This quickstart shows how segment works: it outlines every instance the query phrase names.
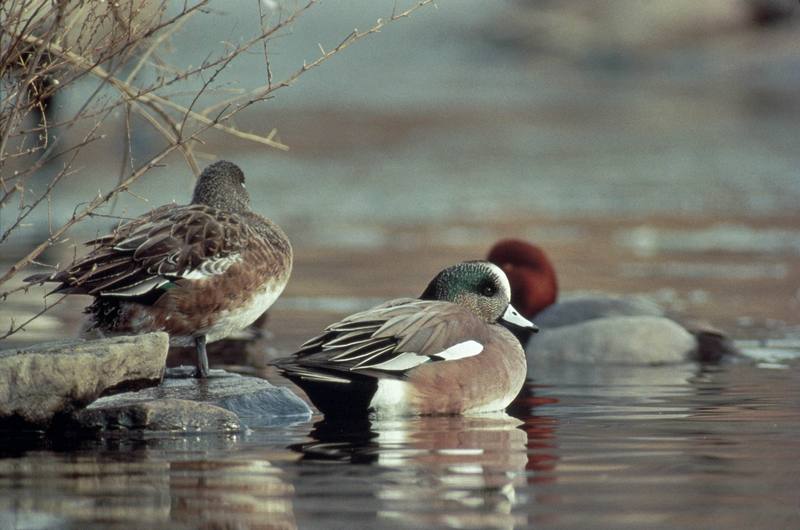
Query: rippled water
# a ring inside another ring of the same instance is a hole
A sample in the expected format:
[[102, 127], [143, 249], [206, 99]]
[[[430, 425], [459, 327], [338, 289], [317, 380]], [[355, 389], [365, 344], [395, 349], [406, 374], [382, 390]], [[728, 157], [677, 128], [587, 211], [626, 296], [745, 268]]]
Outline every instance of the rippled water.
[[796, 528], [800, 523], [800, 462], [797, 457], [800, 434], [800, 365], [782, 365], [776, 370], [742, 364], [707, 368], [694, 365], [649, 368], [543, 367], [506, 414], [467, 417], [434, 417], [345, 423], [312, 422], [238, 435], [124, 437], [50, 442], [27, 438], [6, 438], [0, 451], [0, 528], [356, 528], [389, 527], [422, 528], [677, 528]]

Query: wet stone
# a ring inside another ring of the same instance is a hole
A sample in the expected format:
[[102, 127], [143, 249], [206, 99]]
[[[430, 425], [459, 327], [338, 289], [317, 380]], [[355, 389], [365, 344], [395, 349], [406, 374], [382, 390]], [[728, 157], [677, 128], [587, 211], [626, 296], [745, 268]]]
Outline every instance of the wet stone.
[[304, 401], [287, 389], [275, 386], [263, 379], [230, 373], [223, 370], [211, 370], [207, 380], [193, 378], [194, 367], [169, 368], [162, 384], [157, 387], [101, 398], [76, 415], [76, 421], [82, 428], [100, 430], [136, 430], [192, 432], [235, 432], [245, 428], [254, 428], [288, 424], [309, 419], [313, 413]]
[[[682, 363], [691, 360], [697, 348], [696, 339], [680, 325], [666, 318], [649, 316], [622, 316], [606, 319], [597, 319], [574, 325], [544, 329], [532, 337], [526, 348], [529, 360], [529, 373], [533, 368], [530, 361], [553, 361], [573, 363], [629, 365], [653, 365]], [[608, 324], [613, 320], [613, 325]]]
[[242, 428], [236, 413], [209, 403], [178, 399], [164, 399], [141, 402], [125, 400], [124, 396], [108, 404], [100, 404], [79, 412], [77, 418], [83, 428], [95, 430], [141, 430], [164, 431], [205, 432], [237, 432]]
[[572, 298], [568, 296], [562, 297], [557, 303], [548, 307], [536, 315], [534, 319], [536, 324], [541, 328], [552, 328], [582, 323], [592, 319], [626, 316], [660, 316], [664, 314], [662, 309], [652, 301], [635, 296], [613, 297], [606, 295], [582, 294]]
[[161, 381], [168, 349], [168, 335], [161, 332], [134, 336], [120, 336], [94, 340], [72, 340], [47, 343], [21, 349], [0, 350], [0, 427], [28, 427], [46, 429], [105, 394], [156, 385]]

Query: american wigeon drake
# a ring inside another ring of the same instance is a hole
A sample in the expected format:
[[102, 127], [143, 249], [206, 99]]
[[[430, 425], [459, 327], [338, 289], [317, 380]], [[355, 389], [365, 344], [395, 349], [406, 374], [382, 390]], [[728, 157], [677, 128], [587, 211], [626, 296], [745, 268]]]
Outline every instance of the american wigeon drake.
[[534, 338], [520, 337], [527, 345], [528, 353], [538, 358], [571, 362], [627, 364], [663, 364], [684, 362], [690, 360], [714, 362], [738, 352], [732, 342], [719, 331], [704, 323], [696, 322], [681, 323], [666, 317], [664, 311], [655, 303], [640, 298], [598, 294], [576, 296], [557, 302], [558, 284], [555, 268], [546, 253], [536, 245], [516, 239], [498, 241], [489, 252], [488, 259], [503, 269], [508, 276], [512, 289], [512, 302], [526, 318], [534, 318], [543, 331]]
[[370, 413], [381, 416], [476, 413], [502, 410], [516, 397], [526, 377], [526, 358], [520, 343], [505, 326], [537, 330], [533, 324], [519, 315], [510, 302], [510, 287], [504, 272], [486, 261], [468, 261], [450, 267], [440, 272], [429, 284], [419, 299], [409, 298], [396, 299], [350, 316], [327, 327], [323, 333], [307, 342], [292, 356], [275, 363], [285, 376], [303, 389], [315, 405], [327, 416], [355, 416]]
[[197, 376], [208, 376], [207, 345], [249, 325], [268, 309], [286, 287], [292, 268], [292, 248], [284, 232], [273, 222], [252, 211], [241, 168], [230, 162], [220, 161], [207, 167], [197, 180], [191, 203], [187, 205], [167, 204], [120, 226], [110, 234], [88, 242], [93, 248], [88, 255], [59, 272], [32, 276], [25, 280], [32, 282], [60, 282], [54, 293], [94, 295], [95, 300], [85, 311], [90, 315], [83, 332], [88, 335], [133, 334], [160, 330], [169, 333], [171, 346], [195, 346], [197, 355]]

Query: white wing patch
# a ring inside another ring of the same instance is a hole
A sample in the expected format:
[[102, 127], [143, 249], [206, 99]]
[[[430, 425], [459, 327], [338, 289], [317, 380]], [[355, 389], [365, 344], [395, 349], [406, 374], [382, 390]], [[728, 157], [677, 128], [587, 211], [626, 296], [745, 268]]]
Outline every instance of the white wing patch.
[[410, 352], [404, 352], [387, 361], [372, 365], [364, 366], [360, 366], [357, 368], [372, 368], [381, 370], [396, 371], [404, 371], [419, 365], [430, 361], [431, 357]]
[[183, 274], [179, 277], [189, 280], [203, 280], [214, 276], [223, 274], [232, 265], [242, 260], [241, 254], [237, 253], [224, 257], [204, 261], [199, 267]]
[[454, 345], [433, 356], [435, 358], [439, 358], [440, 360], [449, 361], [462, 359], [477, 355], [483, 351], [483, 345], [476, 341], [472, 340], [468, 340]]
[[463, 359], [479, 354], [483, 349], [483, 345], [473, 340], [469, 340], [464, 342], [456, 344], [434, 355], [423, 355], [411, 352], [404, 352], [396, 356], [389, 360], [376, 364], [360, 364], [350, 369], [352, 370], [367, 369], [375, 369], [387, 371], [405, 371], [425, 363], [433, 361], [451, 361]]

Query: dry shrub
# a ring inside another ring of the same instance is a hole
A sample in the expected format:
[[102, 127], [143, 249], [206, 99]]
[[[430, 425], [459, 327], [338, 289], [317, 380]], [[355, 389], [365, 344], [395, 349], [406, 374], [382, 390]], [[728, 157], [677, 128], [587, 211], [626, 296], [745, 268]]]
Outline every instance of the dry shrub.
[[[232, 123], [232, 117], [272, 98], [275, 92], [294, 84], [301, 76], [359, 40], [429, 4], [434, 0], [418, 0], [404, 9], [398, 8], [365, 31], [354, 30], [327, 49], [320, 44], [320, 55], [301, 64], [282, 79], [274, 79], [270, 62], [270, 41], [290, 28], [317, 0], [254, 1], [247, 5], [260, 20], [259, 29], [236, 43], [218, 44], [207, 50], [207, 58], [198, 66], [182, 67], [165, 63], [160, 52], [193, 16], [219, 16], [215, 9], [226, 9], [227, 2], [207, 0], [113, 0], [1, 0], [0, 5], [0, 220], [0, 249], [35, 210], [48, 207], [58, 183], [73, 175], [72, 163], [84, 147], [101, 139], [103, 125], [125, 116], [128, 147], [136, 133], [130, 126], [130, 116], [138, 116], [155, 130], [163, 142], [155, 154], [136, 167], [124, 162], [111, 190], [86, 199], [63, 224], [50, 227], [49, 233], [4, 271], [0, 270], [0, 303], [27, 289], [24, 285], [12, 288], [2, 286], [35, 261], [42, 252], [65, 236], [72, 227], [91, 216], [176, 150], [195, 174], [201, 171], [194, 151], [211, 129], [270, 148], [285, 149], [289, 148], [276, 139], [276, 130], [242, 131]], [[266, 81], [260, 85], [240, 88], [221, 100], [203, 97], [214, 90], [215, 80], [237, 56], [256, 50], [263, 56]], [[86, 78], [100, 81], [95, 91], [81, 90], [81, 106], [68, 115], [51, 113], [51, 101]], [[59, 168], [40, 192], [31, 193], [27, 182], [44, 166]], [[5, 333], [0, 330], [0, 340], [16, 332], [49, 308], [44, 307], [40, 313], [19, 323], [12, 320]], [[186, 98], [185, 87], [193, 87], [191, 97]], [[203, 80], [198, 89], [196, 79]]]

